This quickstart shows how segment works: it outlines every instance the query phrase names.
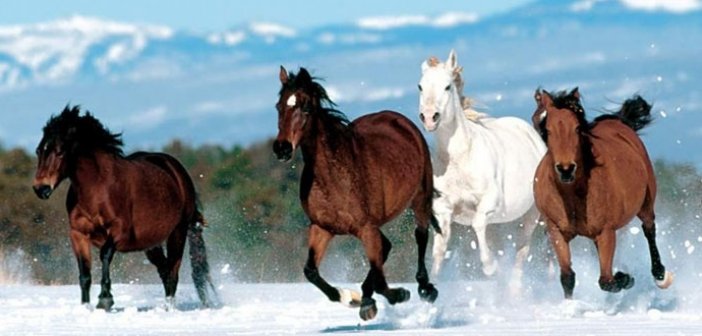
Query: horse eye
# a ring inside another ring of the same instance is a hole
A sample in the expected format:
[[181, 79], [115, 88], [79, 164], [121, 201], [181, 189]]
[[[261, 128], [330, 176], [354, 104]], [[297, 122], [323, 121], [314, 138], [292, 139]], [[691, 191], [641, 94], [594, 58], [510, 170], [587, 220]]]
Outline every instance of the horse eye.
[[423, 89], [421, 85], [422, 84], [418, 84], [418, 88], [420, 92], [424, 90]]
[[450, 84], [445, 87], [445, 91], [449, 91], [451, 86]]

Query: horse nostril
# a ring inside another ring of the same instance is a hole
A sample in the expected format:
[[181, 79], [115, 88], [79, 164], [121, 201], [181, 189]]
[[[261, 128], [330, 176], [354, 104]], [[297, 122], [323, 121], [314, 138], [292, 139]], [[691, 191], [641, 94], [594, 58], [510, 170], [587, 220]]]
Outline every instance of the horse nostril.
[[273, 145], [273, 150], [279, 160], [284, 161], [285, 161], [289, 160], [292, 156], [292, 150], [293, 152], [292, 144], [288, 141], [280, 141], [276, 140]]
[[578, 166], [574, 163], [566, 164], [557, 163], [554, 168], [561, 177], [569, 177], [567, 178], [573, 177], [574, 174], [577, 167]]
[[33, 189], [36, 195], [41, 199], [45, 200], [49, 198], [52, 192], [52, 188], [50, 186], [46, 185], [41, 185], [39, 186], [34, 186]]
[[421, 112], [419, 115], [419, 119], [423, 122], [425, 121], [425, 118], [423, 114]]
[[437, 112], [433, 115], [432, 120], [435, 122], [439, 119], [440, 115], [441, 114]]

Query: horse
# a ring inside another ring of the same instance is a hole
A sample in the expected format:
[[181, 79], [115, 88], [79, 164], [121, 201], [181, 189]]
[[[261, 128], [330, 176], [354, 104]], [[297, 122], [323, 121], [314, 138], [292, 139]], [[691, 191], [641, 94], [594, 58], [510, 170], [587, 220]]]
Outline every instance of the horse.
[[[82, 304], [90, 308], [91, 262], [91, 244], [98, 248], [102, 269], [101, 289], [97, 308], [109, 311], [115, 303], [111, 291], [110, 265], [115, 253], [144, 250], [149, 261], [156, 266], [165, 290], [167, 310], [175, 308], [175, 296], [186, 237], [189, 241], [193, 280], [202, 305], [207, 308], [216, 305], [216, 293], [210, 277], [205, 245], [202, 233], [205, 220], [199, 208], [194, 185], [185, 168], [173, 157], [163, 153], [137, 152], [127, 156], [123, 155], [121, 134], [113, 134], [88, 112], [81, 115], [79, 106], [66, 106], [59, 115], [50, 117], [43, 129], [43, 136], [36, 150], [38, 160], [36, 173], [33, 182], [33, 190], [40, 199], [47, 200], [61, 182], [67, 179], [71, 182], [65, 201], [70, 224], [70, 240], [78, 265]], [[165, 240], [167, 247], [167, 257], [161, 245]]]
[[491, 277], [497, 270], [498, 265], [487, 243], [486, 228], [489, 224], [512, 222], [518, 220], [520, 224], [514, 268], [510, 285], [515, 292], [520, 288], [524, 264], [528, 257], [531, 237], [538, 224], [539, 214], [534, 204], [532, 189], [533, 176], [539, 161], [547, 149], [534, 129], [521, 119], [513, 117], [492, 118], [476, 112], [468, 113], [464, 111], [466, 99], [458, 89], [462, 87], [461, 68], [458, 64], [456, 52], [452, 49], [446, 62], [442, 63], [436, 57], [432, 57], [422, 63], [422, 75], [419, 85], [419, 117], [427, 131], [435, 134], [435, 185], [440, 195], [434, 202], [433, 209], [442, 232], [434, 235], [432, 276], [438, 276], [451, 234], [451, 223], [455, 222], [473, 227], [477, 237], [483, 273]]
[[[437, 289], [430, 283], [424, 260], [428, 239], [428, 225], [434, 221], [432, 215], [433, 179], [429, 148], [419, 129], [406, 117], [399, 113], [387, 110], [365, 115], [350, 122], [341, 111], [336, 110], [324, 87], [302, 66], [296, 75], [281, 66], [279, 76], [281, 87], [276, 108], [278, 112], [278, 132], [272, 150], [280, 161], [290, 161], [297, 147], [301, 149], [304, 166], [300, 181], [300, 198], [302, 207], [310, 222], [308, 234], [309, 243], [308, 256], [304, 269], [305, 278], [323, 292], [329, 300], [353, 307], [360, 307], [359, 315], [364, 320], [373, 319], [377, 313], [373, 292], [383, 295], [391, 305], [409, 300], [410, 292], [403, 288], [389, 288], [385, 278], [383, 266], [389, 255], [392, 245], [389, 239], [381, 232], [380, 227], [402, 213], [408, 207], [413, 210], [416, 227], [414, 232], [418, 250], [418, 269], [416, 277], [420, 299], [433, 303], [438, 295]], [[320, 276], [318, 269], [330, 241], [334, 236], [348, 234], [360, 238], [370, 265], [370, 270], [362, 284], [362, 295], [352, 290], [333, 287]]]
[[572, 269], [569, 242], [576, 236], [584, 236], [593, 240], [598, 252], [600, 267], [599, 287], [606, 292], [616, 292], [633, 287], [635, 280], [631, 275], [620, 271], [613, 275], [612, 267], [616, 244], [616, 231], [627, 225], [636, 216], [641, 220], [644, 234], [648, 243], [651, 261], [651, 271], [657, 286], [663, 289], [667, 288], [673, 283], [673, 274], [665, 269], [660, 257], [655, 238], [656, 229], [654, 207], [657, 187], [652, 165], [645, 147], [637, 133], [652, 122], [651, 107], [644, 99], [637, 95], [625, 101], [617, 112], [601, 115], [589, 123], [586, 119], [585, 112], [580, 103], [580, 95], [577, 88], [570, 92], [563, 91], [554, 94], [540, 90], [536, 90], [537, 112], [548, 151], [540, 163], [535, 175], [534, 192], [537, 206], [545, 218], [549, 237], [560, 267], [560, 280], [566, 299], [572, 299], [576, 276]]

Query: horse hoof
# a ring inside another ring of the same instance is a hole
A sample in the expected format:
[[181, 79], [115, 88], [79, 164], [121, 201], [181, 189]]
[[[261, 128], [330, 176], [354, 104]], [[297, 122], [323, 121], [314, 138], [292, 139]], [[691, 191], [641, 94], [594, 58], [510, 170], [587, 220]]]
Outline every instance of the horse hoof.
[[498, 266], [497, 262], [493, 259], [492, 261], [487, 263], [483, 263], [483, 265], [482, 269], [484, 274], [489, 277], [493, 275], [497, 272]]
[[614, 277], [615, 282], [617, 286], [621, 289], [627, 290], [633, 287], [635, 283], [635, 281], [634, 277], [633, 277], [628, 274], [621, 272], [617, 272]]
[[666, 271], [664, 275], [664, 279], [662, 280], [656, 280], [655, 282], [658, 287], [662, 289], [666, 289], [673, 283], [674, 277], [674, 273], [667, 271]]
[[352, 290], [344, 288], [337, 288], [340, 296], [339, 301], [344, 306], [351, 308], [356, 308], [361, 306], [361, 300], [362, 302], [361, 294], [357, 291]]
[[371, 298], [363, 298], [362, 301], [359, 314], [361, 318], [365, 321], [371, 320], [375, 318], [377, 314], [377, 308], [375, 302], [375, 300]]
[[426, 302], [432, 303], [435, 301], [438, 296], [438, 290], [430, 283], [424, 286], [419, 286], [418, 291], [421, 300], [422, 300]]
[[403, 288], [394, 288], [396, 289], [391, 289], [388, 291], [388, 295], [386, 295], [386, 297], [388, 301], [391, 305], [408, 301], [410, 298], [410, 292], [407, 290]]
[[96, 307], [98, 309], [104, 309], [105, 311], [109, 311], [112, 307], [114, 304], [113, 298], [109, 297], [104, 297], [106, 298], [100, 298]]

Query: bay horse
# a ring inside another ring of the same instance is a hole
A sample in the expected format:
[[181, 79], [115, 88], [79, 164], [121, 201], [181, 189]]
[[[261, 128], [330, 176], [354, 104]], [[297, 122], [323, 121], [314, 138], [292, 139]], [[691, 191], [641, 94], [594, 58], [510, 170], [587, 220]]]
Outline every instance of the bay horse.
[[447, 60], [443, 63], [433, 56], [422, 63], [422, 75], [419, 84], [419, 117], [427, 131], [434, 133], [436, 142], [435, 173], [435, 187], [441, 194], [434, 202], [433, 208], [442, 232], [434, 236], [432, 277], [439, 274], [451, 234], [451, 222], [472, 226], [476, 234], [484, 274], [493, 275], [497, 270], [498, 266], [492, 251], [487, 244], [486, 227], [491, 224], [519, 221], [520, 227], [517, 239], [517, 252], [510, 282], [511, 291], [516, 294], [521, 287], [521, 280], [524, 264], [528, 257], [531, 238], [538, 224], [539, 214], [534, 204], [532, 182], [534, 173], [547, 148], [532, 127], [522, 119], [511, 117], [492, 118], [476, 112], [466, 113], [466, 99], [461, 91], [463, 84], [461, 76], [462, 67], [458, 65], [456, 52], [452, 49]]
[[[173, 157], [163, 153], [137, 152], [125, 157], [122, 150], [121, 134], [113, 134], [88, 112], [81, 116], [79, 106], [67, 107], [59, 115], [51, 117], [43, 129], [43, 136], [36, 150], [38, 161], [33, 188], [39, 199], [47, 199], [63, 180], [68, 179], [71, 183], [67, 195], [66, 204], [70, 225], [70, 239], [78, 264], [82, 304], [88, 306], [90, 301], [91, 269], [91, 244], [98, 248], [102, 269], [101, 291], [97, 308], [110, 310], [114, 303], [111, 292], [110, 265], [115, 253], [145, 250], [148, 260], [156, 266], [165, 290], [167, 309], [175, 308], [175, 294], [179, 278], [178, 274], [187, 236], [189, 241], [193, 280], [202, 304], [207, 307], [217, 303], [207, 296], [209, 291], [216, 295], [211, 281], [202, 231], [205, 221], [199, 209], [194, 184], [184, 167]], [[165, 240], [167, 247], [167, 257], [161, 245]]]
[[538, 122], [548, 149], [535, 174], [534, 191], [537, 206], [546, 220], [548, 234], [560, 267], [560, 279], [566, 300], [572, 298], [575, 284], [575, 274], [571, 266], [571, 252], [568, 243], [579, 234], [593, 240], [598, 252], [600, 267], [599, 287], [604, 291], [613, 292], [631, 288], [634, 284], [634, 278], [623, 271], [613, 274], [612, 267], [616, 244], [616, 230], [625, 226], [636, 216], [643, 222], [642, 227], [648, 243], [653, 277], [657, 286], [664, 289], [672, 284], [673, 274], [665, 269], [660, 257], [655, 238], [656, 231], [654, 205], [656, 196], [656, 181], [652, 165], [645, 147], [637, 133], [651, 122], [650, 105], [638, 95], [625, 101], [619, 111], [597, 117], [593, 122], [587, 122], [580, 100], [580, 95], [577, 88], [569, 92], [564, 91], [554, 94], [538, 89], [536, 95]]
[[[389, 288], [385, 278], [383, 267], [391, 248], [391, 242], [380, 230], [381, 226], [399, 215], [408, 207], [413, 210], [416, 224], [415, 237], [418, 248], [418, 270], [416, 274], [419, 294], [422, 300], [433, 302], [439, 293], [430, 282], [424, 261], [428, 238], [428, 226], [432, 220], [432, 197], [434, 190], [429, 149], [419, 129], [404, 115], [391, 111], [383, 111], [366, 115], [349, 123], [343, 112], [338, 111], [324, 88], [302, 67], [296, 75], [281, 66], [279, 76], [281, 87], [276, 108], [278, 112], [278, 133], [272, 149], [279, 160], [289, 161], [297, 148], [301, 148], [304, 165], [300, 183], [300, 198], [303, 209], [310, 221], [308, 258], [304, 268], [305, 277], [323, 292], [329, 300], [353, 307], [360, 305], [360, 317], [364, 320], [374, 319], [378, 311], [372, 296], [374, 292], [381, 294], [392, 304], [408, 301], [411, 293], [403, 288]], [[351, 234], [361, 240], [370, 264], [370, 270], [362, 286], [362, 296], [353, 291], [333, 287], [320, 276], [318, 268], [334, 235]]]

